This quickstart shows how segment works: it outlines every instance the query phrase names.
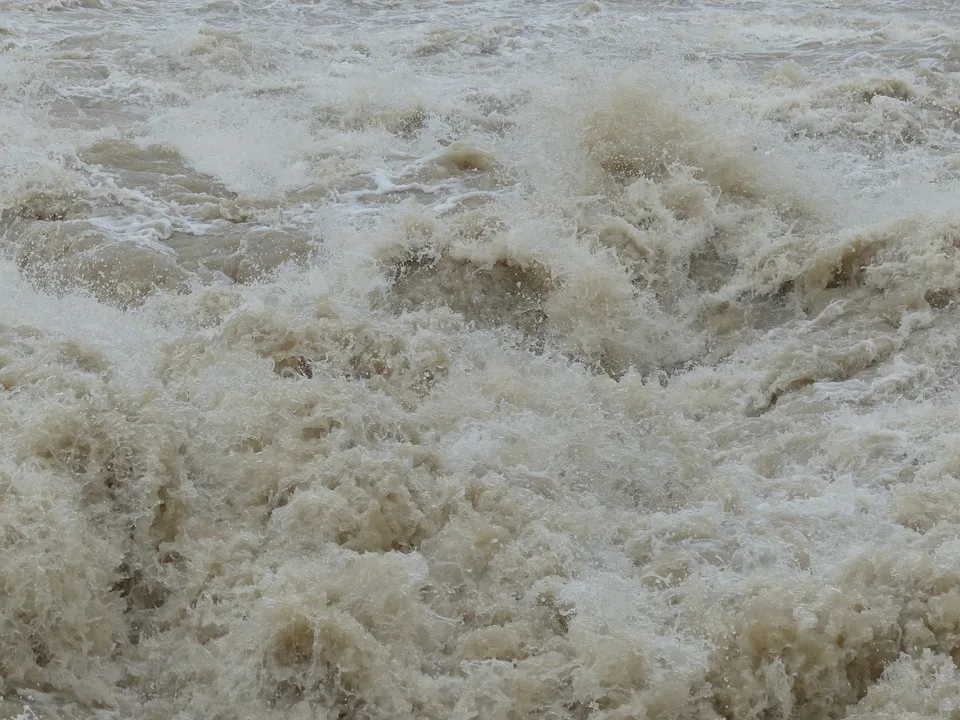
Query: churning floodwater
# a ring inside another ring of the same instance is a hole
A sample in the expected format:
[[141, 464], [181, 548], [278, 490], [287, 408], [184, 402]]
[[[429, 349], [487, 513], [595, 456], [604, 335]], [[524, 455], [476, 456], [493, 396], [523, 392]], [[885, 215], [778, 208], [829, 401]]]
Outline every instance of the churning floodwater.
[[655, 720], [891, 720], [960, 717], [960, 4], [949, 0], [613, 0], [602, 2], [476, 0], [0, 0], [0, 719]]

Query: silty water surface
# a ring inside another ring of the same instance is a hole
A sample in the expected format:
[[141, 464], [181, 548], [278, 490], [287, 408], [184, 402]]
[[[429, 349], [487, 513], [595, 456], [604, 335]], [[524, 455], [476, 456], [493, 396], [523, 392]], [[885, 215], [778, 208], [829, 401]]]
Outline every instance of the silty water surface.
[[960, 248], [960, 12], [954, 2], [408, 2], [0, 0], [0, 718], [951, 718], [960, 711], [960, 423], [958, 419]]

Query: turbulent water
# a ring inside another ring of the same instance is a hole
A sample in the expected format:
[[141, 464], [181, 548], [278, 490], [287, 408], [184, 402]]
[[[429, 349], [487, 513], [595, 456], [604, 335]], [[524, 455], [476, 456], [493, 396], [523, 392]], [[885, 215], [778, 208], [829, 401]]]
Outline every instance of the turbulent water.
[[0, 0], [0, 718], [45, 719], [678, 719], [712, 720], [960, 718], [960, 5], [952, 0], [623, 0], [604, 2], [476, 0]]

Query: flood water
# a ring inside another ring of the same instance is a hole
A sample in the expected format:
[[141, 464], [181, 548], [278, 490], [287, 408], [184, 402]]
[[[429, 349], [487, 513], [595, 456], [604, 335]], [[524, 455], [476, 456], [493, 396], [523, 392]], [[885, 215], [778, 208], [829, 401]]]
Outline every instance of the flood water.
[[960, 4], [946, 0], [509, 1], [505, 0], [0, 0], [0, 719], [661, 720], [960, 719]]

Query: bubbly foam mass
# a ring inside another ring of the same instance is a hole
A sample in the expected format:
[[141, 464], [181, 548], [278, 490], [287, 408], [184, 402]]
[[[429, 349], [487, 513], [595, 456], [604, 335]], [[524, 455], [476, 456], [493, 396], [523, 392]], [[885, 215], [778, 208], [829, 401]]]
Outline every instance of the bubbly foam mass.
[[951, 3], [698, 3], [370, 3], [0, 0], [0, 720], [17, 718], [660, 719], [954, 718], [960, 711], [960, 480], [958, 380], [960, 86], [955, 77], [960, 17]]

